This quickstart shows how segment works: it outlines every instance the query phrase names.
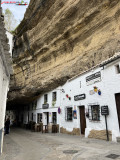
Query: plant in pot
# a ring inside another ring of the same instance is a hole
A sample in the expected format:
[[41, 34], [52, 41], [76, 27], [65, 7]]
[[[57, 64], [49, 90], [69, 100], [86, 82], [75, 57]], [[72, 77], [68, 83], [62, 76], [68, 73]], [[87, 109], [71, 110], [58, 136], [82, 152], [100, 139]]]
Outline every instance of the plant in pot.
[[52, 106], [54, 107], [56, 103], [55, 99], [53, 102], [52, 100]]
[[98, 95], [101, 95], [101, 90], [99, 89], [98, 91]]
[[94, 87], [94, 92], [97, 92], [98, 90], [98, 89], [95, 85]]

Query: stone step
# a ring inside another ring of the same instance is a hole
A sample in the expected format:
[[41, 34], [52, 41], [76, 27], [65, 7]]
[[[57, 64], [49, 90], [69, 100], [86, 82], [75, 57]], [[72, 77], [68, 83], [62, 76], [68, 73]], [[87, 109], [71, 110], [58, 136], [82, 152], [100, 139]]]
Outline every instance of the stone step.
[[117, 137], [117, 142], [120, 143], [120, 137]]

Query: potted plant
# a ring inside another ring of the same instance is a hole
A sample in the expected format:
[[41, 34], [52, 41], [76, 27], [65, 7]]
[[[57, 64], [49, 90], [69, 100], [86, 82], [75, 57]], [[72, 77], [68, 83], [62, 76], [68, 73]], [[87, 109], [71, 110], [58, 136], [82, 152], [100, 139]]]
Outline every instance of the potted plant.
[[98, 95], [101, 95], [101, 90], [99, 89], [98, 91]]
[[98, 90], [96, 86], [94, 86], [94, 92], [97, 92]]
[[52, 106], [54, 107], [56, 103], [56, 101], [52, 101]]

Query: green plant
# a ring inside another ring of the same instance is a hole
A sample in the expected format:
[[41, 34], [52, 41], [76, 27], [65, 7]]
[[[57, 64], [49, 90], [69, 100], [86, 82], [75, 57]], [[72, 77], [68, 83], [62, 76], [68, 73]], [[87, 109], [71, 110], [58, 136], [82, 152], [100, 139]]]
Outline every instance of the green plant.
[[52, 101], [52, 106], [54, 107], [56, 103], [56, 101]]

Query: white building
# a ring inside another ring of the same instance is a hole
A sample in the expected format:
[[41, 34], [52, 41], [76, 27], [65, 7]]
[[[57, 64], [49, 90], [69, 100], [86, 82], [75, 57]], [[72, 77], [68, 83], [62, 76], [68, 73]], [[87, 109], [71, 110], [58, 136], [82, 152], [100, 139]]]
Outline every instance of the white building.
[[[106, 129], [105, 118], [105, 116], [101, 115], [101, 107], [104, 106], [108, 106], [109, 110], [109, 115], [107, 116], [108, 130], [111, 131], [113, 141], [116, 141], [116, 137], [120, 136], [120, 52], [119, 54], [107, 60], [100, 65], [86, 72], [71, 79], [63, 86], [62, 87], [65, 91], [65, 93], [62, 98], [62, 101], [61, 106], [63, 111], [62, 112], [61, 118], [60, 123], [61, 121], [60, 127], [62, 127], [68, 131], [73, 133], [74, 128], [76, 129], [80, 129], [80, 133], [85, 135], [85, 137], [89, 137], [87, 136], [90, 135], [90, 131], [94, 132], [93, 133], [92, 137], [96, 138], [95, 137], [103, 139], [105, 135], [104, 131], [102, 131]], [[68, 99], [69, 95], [71, 98], [71, 100]], [[75, 119], [73, 115], [73, 113], [75, 115]], [[77, 119], [76, 117], [77, 114]]]
[[55, 124], [59, 124], [60, 123], [59, 121], [60, 119], [59, 108], [61, 105], [60, 98], [63, 92], [61, 89], [62, 88], [56, 88], [56, 89], [50, 92], [44, 94], [39, 97], [37, 101], [35, 101], [28, 106], [27, 106], [23, 109], [25, 110], [18, 113], [20, 113], [19, 116], [19, 121], [24, 122], [22, 123], [26, 124], [30, 121], [33, 121], [37, 123], [42, 122], [43, 122], [44, 127], [45, 126], [51, 123]]
[[[4, 131], [4, 127], [5, 113], [6, 107], [7, 93], [9, 89], [9, 84], [10, 74], [12, 73], [11, 62], [12, 62], [11, 57], [9, 51], [9, 45], [7, 43], [7, 37], [5, 33], [5, 30], [3, 21], [3, 17], [1, 16], [2, 10], [1, 12], [1, 7], [0, 8], [0, 154], [2, 153], [3, 141]], [[1, 5], [1, 2], [0, 4]]]
[[[59, 124], [61, 134], [62, 133], [75, 134], [79, 135], [81, 134], [85, 134], [85, 137], [90, 137], [102, 139], [106, 139], [106, 131], [105, 114], [107, 114], [107, 124], [109, 132], [109, 137], [111, 140], [116, 142], [116, 138], [120, 136], [120, 53], [116, 54], [116, 55], [97, 66], [85, 72], [70, 79], [62, 86], [50, 92], [46, 93], [38, 98], [37, 103], [33, 103], [29, 109], [29, 110], [22, 112], [24, 118], [24, 123], [28, 123], [28, 119], [37, 123], [43, 122], [43, 125], [47, 125], [50, 123], [54, 123]], [[108, 106], [109, 112], [106, 110]]]

